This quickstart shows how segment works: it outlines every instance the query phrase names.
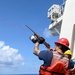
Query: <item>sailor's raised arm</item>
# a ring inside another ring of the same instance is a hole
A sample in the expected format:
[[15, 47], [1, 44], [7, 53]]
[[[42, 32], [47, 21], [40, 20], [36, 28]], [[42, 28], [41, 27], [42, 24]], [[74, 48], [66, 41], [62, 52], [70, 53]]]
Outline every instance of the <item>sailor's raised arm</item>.
[[36, 41], [33, 52], [36, 56], [37, 55], [40, 53], [39, 47], [39, 43], [37, 42]]

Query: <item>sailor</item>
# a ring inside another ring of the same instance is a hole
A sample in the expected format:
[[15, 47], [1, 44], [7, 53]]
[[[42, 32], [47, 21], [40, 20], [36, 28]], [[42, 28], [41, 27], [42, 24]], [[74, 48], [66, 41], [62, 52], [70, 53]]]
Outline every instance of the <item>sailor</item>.
[[58, 39], [55, 43], [55, 45], [54, 50], [56, 51], [42, 50], [39, 49], [39, 45], [43, 43], [45, 41], [43, 37], [42, 39], [44, 40], [40, 40], [40, 37], [39, 39], [35, 44], [33, 52], [36, 56], [38, 56], [39, 59], [44, 61], [44, 63], [40, 66], [39, 75], [65, 75], [66, 73], [67, 68], [68, 70], [69, 60], [67, 57], [64, 57], [64, 52], [69, 49], [71, 49], [69, 47], [69, 43], [68, 39], [64, 38], [62, 38]]
[[69, 62], [68, 69], [66, 73], [66, 75], [74, 75], [75, 68], [74, 67], [74, 61], [70, 58], [72, 58], [72, 54], [71, 50], [68, 50], [64, 52], [64, 56], [68, 58], [69, 58]]
[[69, 62], [70, 60], [69, 64], [68, 69], [70, 69], [74, 68], [74, 61], [70, 58], [72, 58], [72, 54], [71, 50], [68, 50], [64, 52], [65, 57], [69, 58]]

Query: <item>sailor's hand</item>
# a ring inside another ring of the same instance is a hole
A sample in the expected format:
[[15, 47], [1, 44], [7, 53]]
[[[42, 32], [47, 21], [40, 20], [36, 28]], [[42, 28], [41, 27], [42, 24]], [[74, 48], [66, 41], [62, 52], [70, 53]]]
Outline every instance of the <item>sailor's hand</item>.
[[43, 37], [39, 37], [38, 39], [38, 43], [41, 44], [42, 44], [46, 41], [45, 40]]

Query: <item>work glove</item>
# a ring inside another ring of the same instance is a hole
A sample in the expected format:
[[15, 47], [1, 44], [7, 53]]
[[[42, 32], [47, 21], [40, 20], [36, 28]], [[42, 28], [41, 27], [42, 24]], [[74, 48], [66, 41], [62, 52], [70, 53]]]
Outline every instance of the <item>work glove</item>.
[[42, 37], [39, 37], [37, 41], [38, 42], [40, 43], [38, 44], [43, 44], [45, 41], [46, 40]]

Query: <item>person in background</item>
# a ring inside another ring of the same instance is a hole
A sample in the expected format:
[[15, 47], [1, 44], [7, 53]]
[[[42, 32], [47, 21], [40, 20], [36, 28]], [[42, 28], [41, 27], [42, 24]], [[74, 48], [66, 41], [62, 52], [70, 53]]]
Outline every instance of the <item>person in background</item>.
[[72, 54], [71, 50], [68, 50], [64, 52], [65, 57], [69, 58], [69, 64], [68, 69], [70, 69], [74, 68], [74, 61], [70, 58], [72, 58]]

